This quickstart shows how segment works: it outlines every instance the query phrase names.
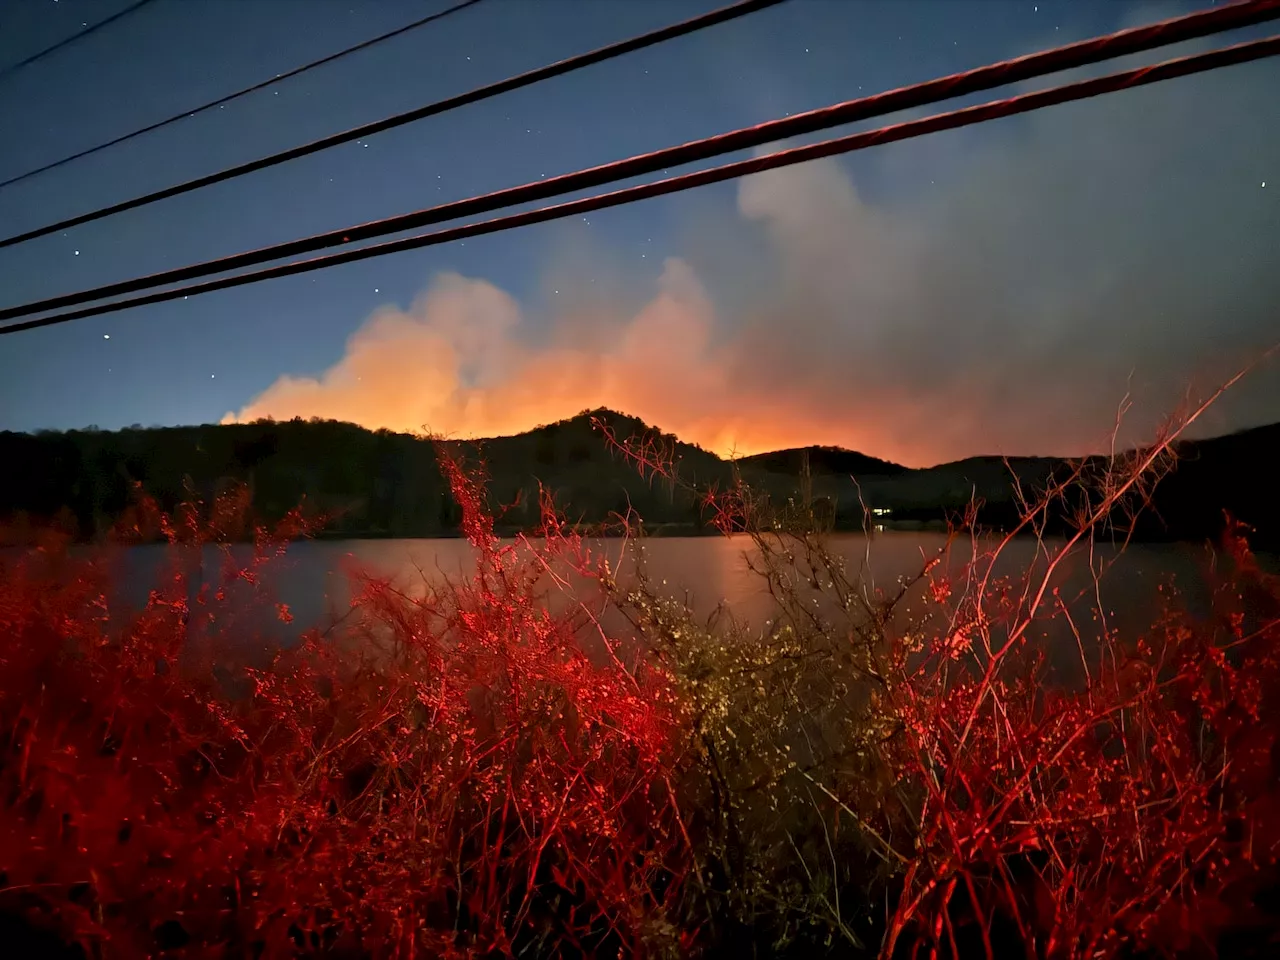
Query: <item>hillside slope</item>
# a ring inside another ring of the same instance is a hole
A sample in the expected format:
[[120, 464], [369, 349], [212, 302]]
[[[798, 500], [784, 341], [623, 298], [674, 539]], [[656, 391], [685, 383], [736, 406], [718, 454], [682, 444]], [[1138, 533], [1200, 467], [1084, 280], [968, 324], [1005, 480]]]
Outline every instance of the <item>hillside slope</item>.
[[[230, 479], [250, 484], [255, 511], [265, 519], [277, 518], [302, 501], [335, 516], [330, 535], [358, 537], [425, 537], [455, 534], [459, 517], [438, 468], [433, 443], [418, 437], [333, 421], [295, 421], [171, 428], [0, 434], [0, 517], [10, 524], [59, 515], [86, 535], [99, 531], [130, 502], [135, 481], [168, 507], [183, 499], [187, 485], [206, 498]], [[702, 486], [730, 482], [734, 464], [623, 414], [602, 409], [513, 436], [478, 441], [465, 446], [488, 467], [493, 505], [510, 507], [499, 520], [508, 530], [530, 526], [537, 520], [536, 498], [541, 483], [571, 519], [595, 523], [631, 506], [649, 525], [687, 533], [707, 528], [694, 497], [673, 484], [647, 481], [606, 442], [591, 420], [600, 417], [621, 440], [637, 435], [660, 436], [685, 479]], [[737, 469], [756, 487], [782, 500], [799, 492], [798, 476], [807, 457], [813, 494], [834, 501], [838, 529], [862, 529], [864, 506], [891, 510], [890, 522], [943, 522], [976, 496], [985, 503], [981, 520], [999, 527], [1017, 516], [1011, 470], [1026, 490], [1038, 490], [1067, 462], [1056, 458], [973, 458], [925, 469], [911, 469], [841, 448], [811, 446], [739, 459]], [[1200, 539], [1217, 535], [1226, 510], [1257, 529], [1259, 543], [1280, 543], [1280, 501], [1267, 465], [1280, 445], [1280, 423], [1179, 446], [1180, 467], [1157, 488], [1154, 509], [1137, 531], [1144, 538]]]

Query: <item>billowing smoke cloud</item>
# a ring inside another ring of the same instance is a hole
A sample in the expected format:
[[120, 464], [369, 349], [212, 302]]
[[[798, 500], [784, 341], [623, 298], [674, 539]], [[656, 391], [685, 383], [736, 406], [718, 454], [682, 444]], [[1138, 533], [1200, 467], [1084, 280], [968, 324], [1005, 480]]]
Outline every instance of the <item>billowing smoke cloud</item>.
[[[1137, 398], [1123, 439], [1142, 438], [1176, 403], [1190, 381], [1209, 387], [1280, 337], [1280, 120], [1271, 94], [1280, 87], [1276, 64], [1261, 63], [1045, 111], [982, 132], [940, 136], [887, 148], [875, 158], [885, 172], [929, 168], [936, 182], [876, 202], [861, 195], [843, 164], [831, 160], [742, 180], [733, 216], [699, 228], [700, 248], [669, 259], [650, 301], [634, 315], [564, 316], [535, 344], [522, 334], [522, 309], [511, 297], [485, 280], [442, 274], [409, 310], [380, 309], [353, 335], [341, 361], [317, 379], [282, 378], [238, 413], [235, 418], [322, 416], [382, 427], [482, 436], [515, 432], [601, 405], [621, 409], [715, 450], [746, 452], [807, 443], [833, 443], [916, 466], [979, 453], [1074, 454], [1104, 447], [1121, 397], [1131, 385]], [[1257, 371], [1203, 427], [1214, 432], [1280, 419], [1280, 379], [1273, 364]], [[699, 251], [719, 233], [719, 262]], [[743, 231], [759, 233], [760, 244], [739, 243]], [[732, 295], [738, 282], [750, 286], [750, 297]]]

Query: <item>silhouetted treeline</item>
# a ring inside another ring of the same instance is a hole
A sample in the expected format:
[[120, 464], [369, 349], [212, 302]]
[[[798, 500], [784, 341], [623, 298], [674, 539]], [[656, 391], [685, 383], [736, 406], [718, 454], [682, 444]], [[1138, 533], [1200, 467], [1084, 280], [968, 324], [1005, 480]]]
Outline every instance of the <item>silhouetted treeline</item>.
[[[438, 467], [435, 445], [418, 437], [331, 421], [295, 421], [100, 432], [94, 429], [36, 434], [0, 433], [0, 516], [10, 528], [54, 518], [88, 538], [105, 529], [132, 501], [137, 483], [170, 510], [192, 492], [206, 499], [232, 481], [249, 485], [255, 515], [270, 523], [301, 503], [332, 518], [327, 535], [342, 537], [427, 537], [457, 535], [459, 516]], [[799, 476], [807, 463], [810, 491], [843, 530], [862, 530], [872, 508], [891, 511], [870, 521], [891, 526], [946, 523], [976, 496], [983, 502], [980, 523], [1007, 528], [1019, 515], [1010, 468], [1031, 494], [1070, 465], [1054, 458], [976, 458], [917, 471], [839, 448], [812, 447], [764, 454], [737, 461], [744, 478], [773, 501], [802, 496]], [[697, 498], [679, 484], [643, 479], [583, 415], [516, 436], [479, 441], [469, 450], [487, 465], [500, 530], [526, 529], [538, 522], [538, 484], [551, 491], [567, 519], [595, 525], [631, 508], [655, 532], [694, 533], [709, 529]], [[1280, 508], [1268, 464], [1280, 441], [1280, 424], [1179, 446], [1179, 467], [1156, 487], [1153, 507], [1137, 525], [1139, 539], [1205, 539], [1221, 531], [1224, 509], [1257, 529], [1256, 546], [1280, 543]], [[669, 435], [661, 435], [684, 480], [699, 486], [731, 482], [732, 464]], [[619, 438], [656, 433], [634, 417], [596, 410]], [[1064, 530], [1069, 505], [1054, 512], [1050, 532]]]
[[[34, 434], [0, 433], [0, 460], [10, 467], [0, 473], [0, 515], [11, 527], [51, 518], [87, 537], [102, 531], [134, 500], [137, 484], [169, 510], [193, 493], [206, 500], [233, 481], [249, 485], [255, 516], [270, 523], [305, 501], [307, 509], [330, 516], [328, 535], [354, 537], [427, 537], [457, 534], [460, 516], [438, 468], [436, 447], [428, 440], [385, 430], [371, 431], [339, 421], [295, 421], [102, 431], [92, 429]], [[570, 519], [597, 523], [632, 505], [649, 524], [703, 525], [692, 496], [675, 486], [647, 482], [606, 444], [585, 415], [517, 436], [463, 445], [464, 452], [485, 464], [491, 477], [491, 494], [502, 527], [529, 528], [539, 520], [539, 482], [552, 493]], [[714, 456], [689, 445], [680, 445], [681, 473], [698, 482], [728, 479], [729, 467]], [[606, 413], [625, 437], [644, 427], [637, 420]]]
[[[866, 458], [868, 465], [851, 479], [845, 462], [831, 456], [829, 448], [810, 448], [824, 455], [809, 457], [813, 494], [836, 501], [836, 529], [859, 529], [865, 521], [896, 529], [916, 525], [945, 526], [963, 516], [970, 501], [979, 501], [978, 523], [988, 528], [1012, 529], [1023, 514], [1017, 488], [1034, 501], [1052, 480], [1070, 477], [1079, 464], [1056, 457], [976, 457], [925, 469], [909, 469]], [[1280, 448], [1280, 423], [1210, 439], [1181, 442], [1175, 446], [1176, 465], [1155, 487], [1145, 508], [1132, 519], [1123, 508], [1114, 514], [1111, 521], [1118, 537], [1131, 530], [1133, 539], [1147, 541], [1200, 541], [1221, 535], [1227, 513], [1255, 529], [1250, 541], [1259, 549], [1280, 548], [1280, 489], [1273, 474], [1274, 452]], [[1058, 536], [1073, 529], [1073, 517], [1086, 501], [1097, 503], [1098, 495], [1087, 478], [1100, 476], [1107, 466], [1105, 457], [1093, 457], [1084, 463], [1084, 483], [1072, 485], [1049, 511], [1045, 532]], [[740, 461], [745, 469], [766, 457], [770, 463], [798, 464], [801, 451], [786, 451]], [[866, 518], [865, 509], [888, 508], [888, 516]], [[1137, 506], [1136, 497], [1130, 496], [1124, 507]]]

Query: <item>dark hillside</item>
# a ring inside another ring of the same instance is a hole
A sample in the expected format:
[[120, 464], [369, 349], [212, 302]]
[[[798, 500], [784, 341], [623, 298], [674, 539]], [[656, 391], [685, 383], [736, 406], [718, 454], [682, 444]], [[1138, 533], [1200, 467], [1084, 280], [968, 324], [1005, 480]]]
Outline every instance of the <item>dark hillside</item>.
[[740, 458], [738, 462], [742, 468], [769, 473], [799, 475], [806, 455], [811, 475], [849, 475], [859, 477], [897, 476], [909, 472], [909, 468], [840, 447], [820, 446], [811, 446], [800, 448], [792, 448]]
[[[135, 481], [170, 508], [191, 488], [206, 498], [231, 480], [249, 484], [258, 516], [274, 520], [302, 501], [335, 517], [329, 535], [353, 537], [426, 537], [456, 534], [459, 517], [438, 470], [434, 445], [422, 438], [337, 421], [296, 421], [169, 428], [0, 434], [0, 518], [20, 528], [28, 520], [58, 516], [87, 536], [99, 531], [130, 502]], [[507, 530], [531, 526], [538, 518], [536, 499], [539, 483], [551, 491], [571, 519], [597, 523], [630, 506], [654, 529], [685, 534], [707, 528], [693, 497], [674, 483], [643, 479], [592, 424], [597, 417], [621, 440], [637, 436], [657, 437], [686, 480], [702, 486], [729, 482], [733, 466], [713, 454], [620, 413], [600, 409], [514, 436], [477, 441], [470, 449], [488, 465], [494, 506], [510, 506], [499, 522]], [[798, 477], [807, 454], [813, 494], [833, 502], [837, 529], [862, 530], [865, 507], [891, 511], [878, 520], [890, 526], [946, 522], [975, 496], [983, 502], [982, 522], [1001, 527], [1016, 521], [1014, 474], [1031, 496], [1068, 463], [1060, 459], [976, 457], [926, 469], [911, 469], [841, 448], [809, 446], [739, 459], [742, 476], [772, 498], [785, 499], [799, 492]], [[1280, 502], [1269, 465], [1280, 447], [1280, 424], [1179, 445], [1179, 468], [1156, 488], [1154, 508], [1138, 528], [1139, 537], [1155, 539], [1204, 539], [1222, 529], [1224, 509], [1256, 528], [1258, 545], [1280, 543]]]

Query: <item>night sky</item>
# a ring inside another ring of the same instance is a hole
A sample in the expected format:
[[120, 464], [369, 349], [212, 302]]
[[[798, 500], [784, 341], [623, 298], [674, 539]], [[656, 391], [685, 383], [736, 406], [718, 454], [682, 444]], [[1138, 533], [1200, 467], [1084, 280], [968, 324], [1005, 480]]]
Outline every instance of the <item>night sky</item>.
[[[1102, 447], [1127, 388], [1135, 397], [1125, 437], [1144, 437], [1188, 389], [1210, 387], [1280, 336], [1280, 63], [1264, 61], [560, 222], [0, 338], [0, 429], [181, 424], [240, 417], [314, 415], [461, 435], [512, 432], [607, 404], [721, 451], [833, 442], [917, 466], [976, 453], [1073, 454]], [[764, 12], [574, 74], [230, 182], [0, 252], [0, 302], [19, 303], [423, 207], [587, 166], [1193, 9], [1191, 4], [1012, 0], [795, 0]], [[0, 191], [0, 233], [11, 234], [388, 115], [717, 7], [728, 0], [491, 0], [228, 106]], [[0, 180], [446, 7], [440, 0], [160, 0], [0, 82]], [[129, 0], [8, 0], [0, 5], [0, 68], [128, 5]], [[1261, 367], [1204, 424], [1209, 433], [1280, 420], [1280, 365]], [[1194, 44], [1197, 49], [1275, 32], [1275, 24]]]

